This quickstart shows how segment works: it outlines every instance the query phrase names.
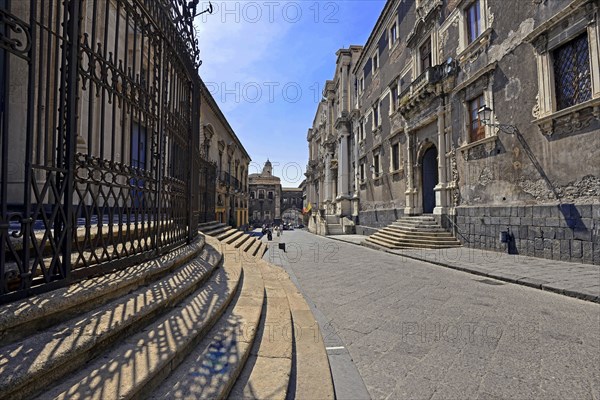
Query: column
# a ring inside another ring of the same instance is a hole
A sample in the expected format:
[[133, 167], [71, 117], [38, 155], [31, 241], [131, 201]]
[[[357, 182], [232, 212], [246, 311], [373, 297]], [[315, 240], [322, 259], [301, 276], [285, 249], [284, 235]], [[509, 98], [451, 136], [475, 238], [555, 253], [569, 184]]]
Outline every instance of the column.
[[331, 201], [331, 187], [332, 183], [331, 164], [331, 155], [328, 151], [325, 157], [325, 178], [324, 187], [325, 191], [324, 196], [324, 201], [327, 202]]
[[406, 132], [407, 138], [407, 170], [406, 174], [407, 178], [407, 189], [405, 193], [406, 197], [406, 204], [404, 212], [407, 215], [415, 215], [415, 197], [417, 192], [415, 187], [414, 180], [414, 156], [413, 152], [414, 142], [414, 133], [408, 131]]
[[360, 169], [359, 160], [359, 152], [358, 137], [357, 139], [358, 134], [355, 135], [354, 154], [353, 153], [354, 161], [354, 167], [355, 165], [354, 172], [354, 191], [353, 195], [354, 197], [358, 197], [359, 193], [359, 183], [360, 185], [359, 178], [359, 167]]
[[433, 213], [439, 215], [447, 213], [447, 197], [446, 193], [447, 189], [447, 177], [446, 154], [446, 144], [445, 121], [445, 111], [444, 100], [442, 97], [442, 102], [438, 107], [437, 113], [438, 123], [438, 174], [439, 180], [438, 185], [434, 188], [436, 200], [436, 204]]
[[343, 132], [340, 138], [340, 146], [338, 150], [338, 197], [344, 196], [348, 196], [350, 191], [349, 184], [349, 175], [350, 167], [349, 169], [348, 147], [349, 133], [347, 132]]

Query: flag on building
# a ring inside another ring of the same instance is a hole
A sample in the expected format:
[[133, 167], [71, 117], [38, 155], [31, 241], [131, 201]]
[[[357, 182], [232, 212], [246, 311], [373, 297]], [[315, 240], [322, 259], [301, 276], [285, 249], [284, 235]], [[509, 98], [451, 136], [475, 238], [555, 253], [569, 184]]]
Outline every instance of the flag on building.
[[310, 202], [309, 202], [307, 206], [308, 207], [304, 207], [302, 212], [304, 213], [302, 214], [306, 214], [310, 212], [312, 208], [312, 206]]

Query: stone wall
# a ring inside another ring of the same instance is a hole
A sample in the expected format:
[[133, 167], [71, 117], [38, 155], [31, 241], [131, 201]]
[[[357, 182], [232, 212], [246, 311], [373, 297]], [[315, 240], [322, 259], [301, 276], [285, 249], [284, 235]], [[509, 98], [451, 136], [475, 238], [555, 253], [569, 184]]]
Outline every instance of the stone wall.
[[379, 229], [388, 226], [400, 218], [404, 215], [404, 209], [382, 209], [378, 210], [359, 211], [358, 223], [356, 227], [356, 233], [369, 235], [376, 232]]
[[379, 228], [375, 228], [364, 226], [359, 226], [361, 225], [357, 226], [356, 225], [355, 231], [356, 229], [356, 234], [360, 235], [369, 236], [375, 233], [379, 230]]
[[[594, 204], [568, 204], [492, 207], [456, 207], [456, 224], [459, 231], [458, 237], [465, 246], [500, 251], [508, 251], [514, 254], [539, 257], [556, 260], [579, 262], [600, 265], [600, 203]], [[500, 242], [500, 233], [509, 229], [512, 241], [509, 245]]]

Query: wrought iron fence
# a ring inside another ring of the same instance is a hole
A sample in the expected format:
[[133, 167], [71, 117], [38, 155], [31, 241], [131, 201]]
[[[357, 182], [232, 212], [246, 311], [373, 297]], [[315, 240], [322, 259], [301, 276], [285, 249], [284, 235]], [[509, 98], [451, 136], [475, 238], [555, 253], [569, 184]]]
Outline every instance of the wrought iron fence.
[[214, 216], [215, 167], [199, 157], [199, 52], [193, 28], [191, 13], [187, 0], [0, 0], [0, 150], [0, 302], [61, 286], [76, 279], [153, 258], [190, 241], [197, 233], [197, 224], [210, 218], [211, 207]]

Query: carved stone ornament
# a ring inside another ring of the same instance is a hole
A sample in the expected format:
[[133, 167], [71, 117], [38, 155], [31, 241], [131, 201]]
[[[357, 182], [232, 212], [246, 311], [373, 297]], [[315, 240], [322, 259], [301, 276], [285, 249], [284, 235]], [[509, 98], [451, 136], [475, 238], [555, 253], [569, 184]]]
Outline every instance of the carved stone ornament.
[[453, 190], [453, 202], [454, 208], [458, 206], [460, 202], [460, 191], [458, 183], [459, 183], [459, 177], [457, 164], [456, 153], [456, 148], [453, 143], [451, 149], [451, 159], [450, 157], [451, 167], [452, 179], [451, 186]]
[[380, 146], [382, 144], [382, 140], [381, 129], [380, 129], [375, 132], [377, 132], [373, 137], [373, 143], [372, 147], [375, 148], [376, 146]]
[[536, 103], [533, 108], [532, 111], [532, 116], [536, 119], [538, 119], [540, 116], [540, 109], [539, 92], [536, 96]]
[[430, 13], [443, 4], [442, 0], [421, 0], [420, 3], [419, 7], [417, 9], [417, 13], [420, 19], [424, 20], [428, 17]]
[[443, 53], [448, 39], [448, 30], [445, 30], [440, 32], [439, 38], [438, 55], [440, 60], [444, 60], [445, 58]]
[[490, 28], [493, 24], [494, 20], [494, 15], [491, 10], [491, 7], [488, 7], [488, 25]]
[[402, 128], [403, 124], [403, 119], [400, 113], [396, 113], [392, 116], [391, 121], [391, 125], [393, 133], [394, 132]]
[[538, 53], [541, 54], [545, 53], [547, 51], [548, 39], [546, 34], [542, 34], [535, 39], [532, 44]]
[[594, 120], [600, 121], [600, 102], [594, 102], [595, 104], [588, 105], [581, 108], [566, 115], [550, 116], [537, 121], [537, 124], [542, 134], [549, 137], [555, 134], [572, 134], [587, 128], [591, 125]]
[[359, 143], [359, 155], [362, 156], [366, 154], [366, 141], [364, 140]]

